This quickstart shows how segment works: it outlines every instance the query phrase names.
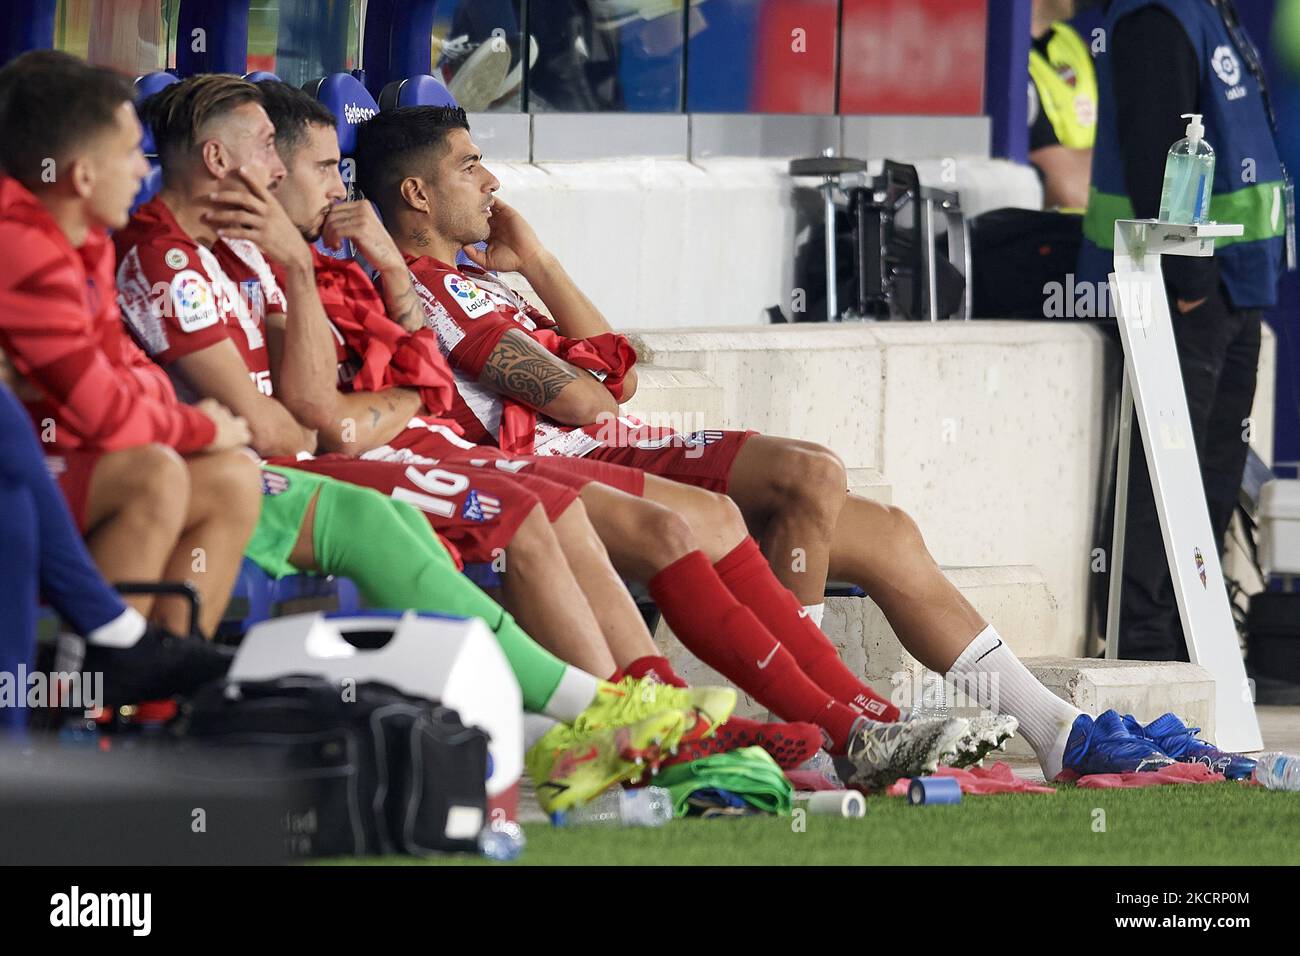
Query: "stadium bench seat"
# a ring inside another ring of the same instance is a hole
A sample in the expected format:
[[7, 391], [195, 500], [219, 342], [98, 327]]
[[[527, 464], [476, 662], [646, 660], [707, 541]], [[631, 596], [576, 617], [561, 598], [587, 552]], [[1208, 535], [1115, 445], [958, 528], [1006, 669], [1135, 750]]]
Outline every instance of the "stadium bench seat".
[[[131, 209], [132, 214], [142, 205], [152, 199], [162, 187], [162, 173], [150, 127], [144, 125], [141, 147], [150, 165], [150, 170], [134, 200]], [[179, 82], [175, 75], [165, 71], [158, 71], [137, 77], [134, 85], [136, 106], [167, 86]]]
[[217, 634], [223, 641], [234, 642], [255, 625], [268, 619], [290, 613], [327, 607], [340, 613], [350, 614], [359, 611], [361, 603], [355, 584], [349, 579], [330, 576], [308, 575], [291, 575], [277, 580], [272, 578], [253, 562], [245, 557]]
[[455, 98], [440, 78], [428, 74], [421, 74], [388, 83], [380, 93], [378, 102], [381, 110], [421, 105], [432, 106], [457, 106]]

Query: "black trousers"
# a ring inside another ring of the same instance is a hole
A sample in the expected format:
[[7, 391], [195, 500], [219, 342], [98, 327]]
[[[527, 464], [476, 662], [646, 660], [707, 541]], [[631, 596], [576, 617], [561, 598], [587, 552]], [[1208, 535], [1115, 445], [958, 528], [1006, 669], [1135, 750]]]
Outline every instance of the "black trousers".
[[[1170, 307], [1178, 354], [1212, 529], [1221, 549], [1236, 502], [1247, 456], [1251, 410], [1256, 386], [1262, 315], [1259, 309], [1234, 309], [1221, 288], [1188, 314], [1179, 314], [1172, 301]], [[1134, 660], [1189, 660], [1141, 439], [1136, 419], [1132, 432], [1119, 645], [1119, 657]]]

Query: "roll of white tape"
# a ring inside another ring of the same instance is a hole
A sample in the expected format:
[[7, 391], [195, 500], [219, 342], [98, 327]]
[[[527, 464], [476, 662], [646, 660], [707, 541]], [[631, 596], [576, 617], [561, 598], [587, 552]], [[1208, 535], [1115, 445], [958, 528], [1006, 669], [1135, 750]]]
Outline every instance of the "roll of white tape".
[[860, 792], [852, 790], [836, 790], [834, 791], [819, 791], [797, 801], [797, 805], [803, 807], [809, 814], [855, 818], [865, 816], [865, 799]]

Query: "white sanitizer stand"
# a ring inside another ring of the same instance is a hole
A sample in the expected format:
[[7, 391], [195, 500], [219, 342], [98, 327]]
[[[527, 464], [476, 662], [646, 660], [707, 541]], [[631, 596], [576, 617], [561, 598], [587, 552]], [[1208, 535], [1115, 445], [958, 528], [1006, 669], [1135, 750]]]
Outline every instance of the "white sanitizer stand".
[[1179, 225], [1149, 220], [1116, 220], [1114, 270], [1108, 277], [1125, 356], [1122, 390], [1106, 650], [1108, 660], [1117, 657], [1132, 415], [1135, 403], [1165, 547], [1190, 660], [1209, 671], [1216, 683], [1214, 740], [1221, 749], [1244, 752], [1261, 750], [1262, 742], [1219, 560], [1220, 542], [1213, 538], [1160, 264], [1162, 255], [1213, 256], [1215, 237], [1242, 235], [1242, 226], [1234, 224]]

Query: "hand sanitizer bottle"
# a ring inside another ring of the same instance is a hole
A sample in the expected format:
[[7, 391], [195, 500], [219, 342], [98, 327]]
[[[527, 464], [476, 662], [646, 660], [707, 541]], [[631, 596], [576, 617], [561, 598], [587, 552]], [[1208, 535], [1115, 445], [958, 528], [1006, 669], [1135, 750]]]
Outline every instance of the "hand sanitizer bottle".
[[1179, 140], [1170, 148], [1167, 159], [1158, 220], [1164, 222], [1186, 224], [1207, 223], [1215, 160], [1214, 150], [1203, 138], [1202, 114], [1181, 114], [1190, 121], [1186, 129], [1186, 138]]

